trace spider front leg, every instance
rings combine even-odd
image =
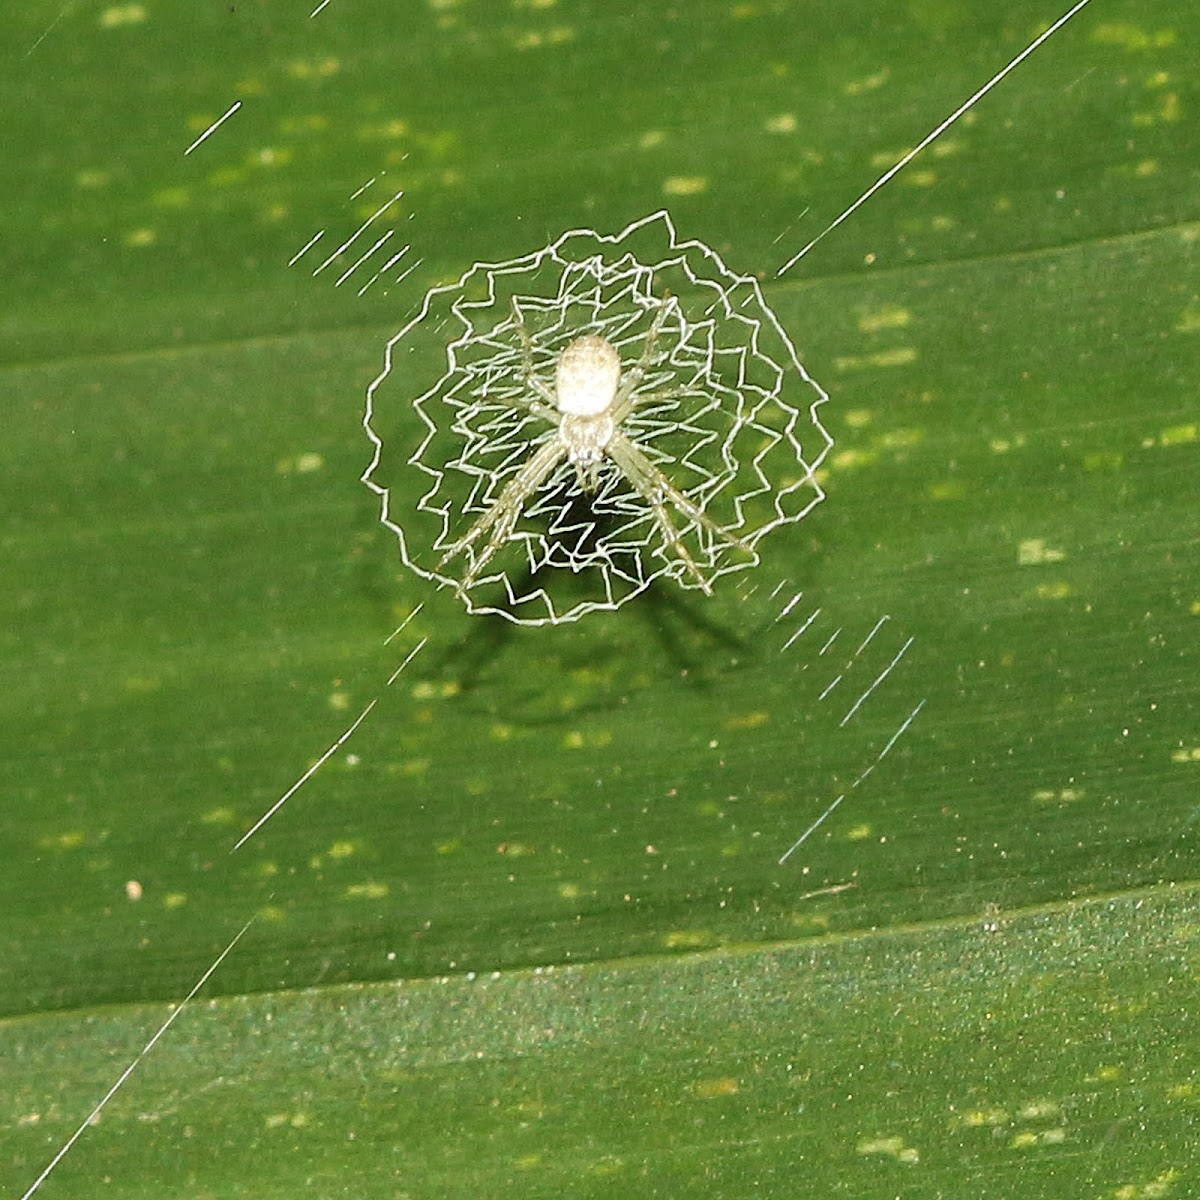
[[[500,496],[463,537],[448,547],[437,564],[439,569],[456,556],[466,551],[484,535],[489,535],[483,549],[475,555],[462,582],[462,587],[471,587],[481,571],[511,535],[527,501],[555,470],[567,452],[556,430],[501,491]]]
[[[605,451],[636,492],[650,505],[653,516],[667,543],[706,595],[712,595],[711,586],[688,550],[668,513],[665,501],[724,543],[752,554],[751,547],[721,528],[671,483],[643,452],[618,430]]]
[[[539,398],[521,397],[517,398],[517,402],[542,418],[552,422],[556,421],[556,399],[552,391],[536,376],[533,360],[534,344],[526,326],[524,316],[514,295],[511,299],[513,324],[521,345],[522,359],[520,372],[523,381]]]
[[[658,341],[667,318],[672,311],[671,296],[667,293],[656,314],[644,341],[642,351],[638,358],[622,375],[621,385],[615,400],[613,412],[614,421],[619,425],[637,404],[654,397],[645,395],[635,396],[637,387],[656,359],[658,352]]]

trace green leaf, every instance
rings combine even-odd
[[[1196,70],[1175,5],[1098,0],[782,279],[774,271],[1059,13],[1031,0],[983,12],[952,3],[837,5],[395,4],[334,0],[314,17],[268,5],[28,5],[5,21],[1,94],[10,119],[0,337],[6,435],[0,446],[5,873],[0,888],[1,1189],[20,1195],[250,914],[259,918],[207,988],[46,1183],[44,1195],[326,1195],[564,1194],[1142,1197],[1188,1194],[1195,907],[1197,526]],[[568,627],[528,629],[476,617],[405,570],[359,477],[370,458],[360,414],[386,345],[435,282],[538,249],[570,227],[610,233],[666,204],[678,228],[753,275],[831,401],[827,503],[763,542],[764,564],[704,597],[661,590]],[[354,738],[240,851],[232,844],[378,695]],[[387,227],[410,253],[362,293],[371,264],[334,283]],[[315,277],[312,269],[400,190],[369,231]],[[429,641],[389,689],[383,683],[422,637]],[[846,798],[784,862],[778,861],[842,794]]]

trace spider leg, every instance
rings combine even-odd
[[[456,556],[466,551],[482,537],[487,534],[486,544],[474,557],[462,583],[463,588],[472,586],[481,571],[510,536],[528,500],[553,472],[566,455],[566,448],[556,433],[539,448],[506,485],[497,499],[464,536],[446,549],[437,565],[439,569]]]
[[[536,375],[533,363],[533,342],[526,326],[524,316],[514,295],[511,300],[514,328],[520,341],[522,354],[521,375],[524,381],[540,400],[527,397],[517,398],[517,402],[544,419],[557,424],[555,412],[556,400],[552,391]]]
[[[671,483],[634,443],[618,430],[605,451],[634,489],[650,506],[654,517],[667,543],[706,595],[712,595],[712,589],[685,545],[667,510],[665,501],[724,543],[752,553],[749,546],[720,527]]]
[[[671,312],[670,294],[667,293],[656,314],[644,341],[642,351],[638,358],[623,374],[619,391],[614,404],[613,417],[618,425],[628,414],[636,403],[642,403],[643,396],[634,397],[637,386],[656,358],[658,343],[662,328]]]

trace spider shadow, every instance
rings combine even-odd
[[[576,622],[564,626],[532,628],[519,626],[497,614],[478,614],[467,637],[441,651],[431,662],[434,673],[454,680],[458,688],[488,714],[533,724],[560,723],[585,712],[603,710],[623,701],[637,686],[632,679],[658,659],[662,676],[691,689],[713,690],[724,672],[720,664],[737,666],[752,649],[752,639],[702,612],[694,599],[672,594],[672,586],[653,584],[632,602],[619,630],[598,628],[599,620],[614,613],[590,614],[584,629]],[[532,658],[544,669],[554,671],[565,681],[581,671],[606,675],[609,684],[585,702],[573,702],[569,708],[557,702],[561,690],[525,681],[530,677],[525,665]],[[656,645],[653,654],[646,652],[650,640]]]
[[[729,619],[727,606],[713,612],[712,601],[695,589],[682,589],[672,580],[658,579],[616,610],[594,612],[577,621],[533,627],[516,623],[497,613],[475,614],[465,637],[442,650],[431,664],[489,712],[541,724],[618,704],[631,691],[643,687],[647,671],[690,688],[709,689],[753,651],[759,630]],[[573,548],[582,556],[605,532],[583,498],[574,498],[585,510],[578,514],[585,531]],[[510,577],[514,592],[523,593],[544,583],[527,564]],[[594,684],[570,695],[570,705],[560,704],[571,680],[586,675]]]

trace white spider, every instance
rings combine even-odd
[[[508,541],[527,502],[565,459],[574,467],[579,489],[593,495],[600,484],[600,467],[607,458],[646,503],[667,544],[706,595],[713,590],[684,543],[667,509],[669,503],[686,521],[699,525],[725,544],[753,553],[749,546],[720,527],[673,485],[621,427],[638,405],[671,398],[679,391],[637,391],[655,359],[660,332],[671,307],[669,300],[662,305],[651,326],[638,359],[623,372],[618,349],[602,335],[584,334],[567,343],[556,362],[553,389],[535,375],[533,363],[533,344],[515,297],[512,304],[514,325],[522,346],[521,375],[531,394],[514,398],[514,402],[554,428],[507,484],[497,499],[464,536],[449,546],[438,563],[439,568],[486,536],[483,548],[474,554],[461,586],[470,587],[493,556]]]

